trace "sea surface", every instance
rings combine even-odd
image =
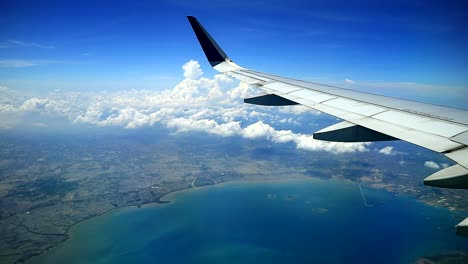
[[[468,252],[468,239],[459,237],[447,230],[457,222],[448,210],[431,207],[406,196],[396,196],[386,191],[362,188],[365,197],[369,206],[365,206],[358,184],[339,180],[304,180],[296,181],[231,183],[181,191],[167,195],[163,199],[171,202],[163,205],[153,204],[139,208],[133,207],[119,209],[98,217],[92,218],[77,225],[70,230],[71,239],[37,257],[32,258],[28,263],[243,263],[402,263],[414,262],[419,257],[458,251]]]

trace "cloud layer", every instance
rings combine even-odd
[[[238,136],[253,140],[258,139],[269,140],[276,143],[293,143],[300,149],[312,151],[328,151],[334,153],[357,152],[367,151],[366,147],[369,143],[331,143],[314,140],[311,135],[295,133],[291,130],[277,130],[270,124],[287,124],[287,126],[300,125],[300,119],[305,114],[315,114],[316,112],[302,106],[275,108],[260,107],[243,104],[242,99],[259,92],[247,85],[238,83],[222,75],[216,75],[211,79],[203,77],[203,73],[198,62],[191,60],[182,66],[185,79],[173,88],[161,91],[145,90],[133,90],[110,92],[105,91],[97,92],[70,92],[56,91],[40,97],[25,96],[3,86],[0,90],[1,95],[0,104],[0,127],[5,129],[23,125],[27,122],[46,126],[49,119],[60,118],[76,125],[83,124],[98,126],[114,126],[132,129],[160,124],[178,133],[194,131],[200,131],[224,137],[233,136]]]

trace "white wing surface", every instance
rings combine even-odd
[[[285,105],[300,104],[345,120],[340,123],[331,126],[314,133],[314,138],[322,140],[345,142],[363,142],[393,140],[400,139],[443,154],[457,163],[453,166],[443,169],[428,177],[423,181],[427,185],[446,188],[468,189],[468,110],[434,105],[389,97],[287,78],[243,68],[233,62],[222,50],[208,33],[194,17],[187,17],[202,47],[209,62],[217,71],[263,90],[265,94],[257,97],[245,99],[246,103],[265,105]]]

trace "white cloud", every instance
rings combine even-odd
[[[350,79],[345,79],[345,82],[348,84],[353,84],[356,82]]]
[[[198,62],[191,60],[182,67],[186,78],[173,88],[161,91],[145,90],[133,90],[110,92],[103,91],[97,92],[70,92],[66,91],[54,92],[42,97],[36,96],[29,97],[22,95],[5,93],[10,97],[0,100],[0,123],[2,128],[12,128],[22,123],[36,124],[33,126],[48,126],[47,120],[51,117],[56,117],[67,120],[76,124],[88,124],[98,126],[116,126],[131,129],[159,124],[180,133],[192,131],[199,131],[226,137],[231,136],[238,136],[250,139],[265,139],[277,143],[290,143],[295,144],[297,148],[309,151],[326,151],[334,153],[359,152],[367,151],[368,143],[342,143],[317,141],[310,135],[295,133],[290,130],[277,130],[265,122],[278,123],[287,123],[293,126],[298,123],[298,119],[315,112],[303,106],[272,108],[243,104],[242,99],[255,93],[254,89],[244,84],[239,84],[223,75],[216,75],[211,79],[203,77]],[[37,120],[26,120],[26,118],[36,118]]]
[[[256,123],[248,126],[244,129],[242,135],[246,138],[254,139],[257,138],[265,138],[270,139],[274,133],[275,131],[272,127],[260,121]]]
[[[255,89],[250,86],[249,85],[244,83],[240,83],[237,87],[228,91],[227,94],[228,94],[230,99],[246,98],[250,97],[254,95]]]
[[[33,60],[0,60],[0,67],[11,68],[19,68],[30,67],[38,65],[38,62]]]
[[[359,143],[351,143],[331,142],[327,142],[315,140],[311,135],[302,135],[296,140],[297,148],[312,151],[319,151],[321,150],[337,154],[341,153],[360,152],[364,152],[369,150],[365,147],[371,144],[367,142]]]
[[[351,143],[329,142],[321,141],[313,139],[312,135],[307,135],[294,133],[290,130],[276,130],[269,125],[260,121],[249,126],[242,130],[242,136],[248,138],[265,138],[277,143],[295,142],[297,148],[312,151],[326,151],[334,153],[362,152],[367,151],[366,146],[371,143]]]
[[[177,130],[177,132],[198,131],[202,131],[222,136],[232,136],[237,134],[241,129],[239,122],[231,122],[222,124],[218,124],[215,120],[207,119],[194,120],[187,118],[181,117],[174,119],[170,120],[166,123],[168,128],[173,128]]]
[[[391,146],[387,146],[379,150],[379,153],[386,155],[389,155],[394,154],[393,151],[393,147]]]
[[[24,68],[38,66],[42,65],[57,64],[78,64],[82,62],[77,61],[70,61],[50,60],[46,59],[38,60],[16,59],[2,59],[4,60],[0,60],[0,67],[7,68]]]
[[[425,161],[424,166],[432,169],[439,169],[441,168],[440,165],[433,161]]]
[[[190,61],[183,65],[182,67],[184,71],[184,76],[189,79],[194,80],[198,80],[203,74],[203,73],[198,62],[193,60],[190,60]]]
[[[55,47],[56,46],[49,45],[45,45],[39,44],[32,42],[27,42],[16,40],[11,39],[7,41],[17,46],[28,47],[40,48],[45,49],[54,49]]]
[[[46,99],[31,98],[24,102],[19,108],[20,111],[39,111],[43,110],[48,102],[48,100]]]

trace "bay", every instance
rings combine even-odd
[[[459,251],[468,252],[467,238],[458,237],[452,232],[447,231],[455,222],[448,210],[429,206],[405,196],[397,196],[387,191],[363,188],[363,192],[369,206],[365,205],[357,184],[349,181],[312,179],[297,181],[230,183],[176,192],[163,197],[169,204],[153,204],[140,207],[122,208],[82,222],[71,229],[69,240],[37,257],[32,258],[28,263],[241,263],[401,263],[415,262],[420,257]]]

